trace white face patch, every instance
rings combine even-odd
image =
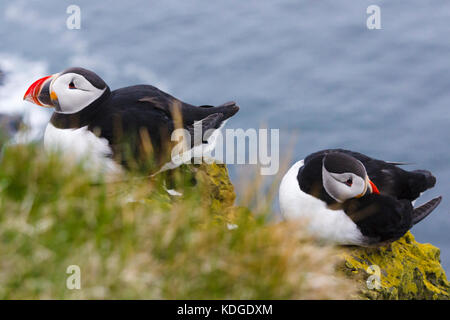
[[[367,185],[366,180],[355,174],[350,172],[348,173],[332,173],[327,171],[323,165],[322,167],[322,175],[323,185],[327,193],[334,199],[339,202],[343,202],[347,200],[364,194],[367,189]]]
[[[107,88],[99,89],[95,87],[81,75],[76,73],[66,73],[54,79],[50,85],[50,92],[56,94],[58,103],[60,108],[57,112],[69,114],[78,112],[86,107],[99,98]]]

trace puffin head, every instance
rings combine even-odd
[[[353,157],[343,153],[337,152],[328,154],[323,158],[322,167],[322,179],[324,188],[329,195],[338,202],[341,203],[349,199],[363,197],[367,192],[380,194],[374,183],[369,178],[363,164],[358,160]]]
[[[74,67],[53,75],[47,76],[36,81],[29,87],[24,96],[24,100],[31,102],[44,107],[54,107],[56,112],[69,114],[78,112],[91,104],[102,96],[105,91],[110,90],[105,82],[95,73],[84,68]]]

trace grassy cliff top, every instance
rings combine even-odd
[[[298,225],[285,223],[267,224],[265,215],[271,210],[257,201],[253,201],[259,209],[233,207],[234,191],[224,166],[186,166],[173,175],[178,191],[183,190],[183,197],[170,197],[161,187],[162,181],[138,178],[130,174],[125,175],[122,182],[108,183],[97,180],[93,183],[92,176],[82,164],[70,165],[57,156],[43,153],[40,146],[10,146],[3,150],[0,168],[0,299],[70,299],[87,298],[110,299],[311,299],[349,298],[354,290],[356,283],[336,274],[337,252],[334,248],[318,245],[309,239]],[[68,267],[74,265],[80,268],[81,289],[69,290],[65,284],[74,271]]]
[[[318,243],[308,236],[303,225],[296,223],[267,223],[267,217],[272,209],[271,202],[274,192],[263,188],[259,178],[249,179],[240,184],[240,206],[235,206],[235,190],[228,177],[227,167],[220,165],[185,165],[167,175],[151,179],[127,172],[119,182],[109,183],[86,169],[83,163],[73,164],[57,155],[44,153],[39,146],[8,146],[3,149],[0,161],[0,299],[252,299],[449,299],[450,285],[440,264],[439,250],[429,244],[418,244],[410,233],[390,245],[378,248],[332,247]],[[73,266],[79,267],[81,289],[69,290],[66,284],[73,274]],[[180,197],[169,196],[162,187],[168,183],[184,194]]]

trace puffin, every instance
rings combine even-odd
[[[405,233],[431,213],[442,200],[441,195],[414,209],[414,203],[424,191],[434,187],[437,179],[427,170],[407,171],[399,167],[405,163],[384,161],[372,158],[360,153],[342,149],[327,149],[310,154],[304,159],[296,162],[283,177],[279,189],[279,201],[282,215],[286,220],[305,219],[311,233],[320,239],[340,245],[353,245],[367,247],[386,245],[401,238]]]
[[[44,77],[32,83],[24,95],[24,99],[39,106],[55,108],[44,134],[44,149],[55,149],[70,153],[78,158],[87,158],[91,166],[103,169],[107,172],[118,172],[125,168],[132,168],[133,164],[148,161],[148,152],[152,153],[153,164],[160,169],[172,169],[182,163],[169,161],[172,148],[171,137],[176,129],[184,129],[191,135],[191,139],[186,142],[186,148],[191,151],[196,147],[208,146],[212,148],[218,131],[228,119],[238,112],[239,108],[235,102],[228,102],[219,106],[205,105],[197,106],[183,102],[151,85],[134,85],[111,91],[105,81],[94,72],[80,67],[72,67],[58,73]],[[193,139],[195,131],[205,133],[199,138]]]

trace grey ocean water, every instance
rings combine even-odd
[[[418,241],[431,243],[441,248],[445,270],[450,271],[450,188],[449,147],[450,125],[450,3],[444,0],[428,1],[347,1],[243,0],[125,1],[76,1],[81,8],[82,20],[81,30],[67,30],[66,25],[66,8],[75,1],[3,1],[0,5],[0,65],[10,65],[7,75],[17,82],[0,96],[11,103],[1,109],[34,108],[19,101],[24,89],[13,91],[19,86],[28,86],[34,79],[30,69],[55,73],[69,66],[77,65],[96,70],[113,88],[140,83],[151,83],[188,102],[200,104],[218,104],[235,99],[241,107],[240,113],[228,123],[228,127],[237,128],[259,127],[263,123],[270,128],[281,128],[281,155],[286,154],[290,138],[297,132],[299,137],[292,153],[297,160],[318,149],[340,147],[352,149],[386,160],[412,162],[410,169],[423,168],[431,170],[438,178],[437,186],[423,196],[423,202],[442,193],[445,198],[434,214],[412,229]],[[374,3],[381,7],[382,30],[367,30],[366,25],[366,7]],[[237,182],[235,171],[232,166],[233,178]]]

